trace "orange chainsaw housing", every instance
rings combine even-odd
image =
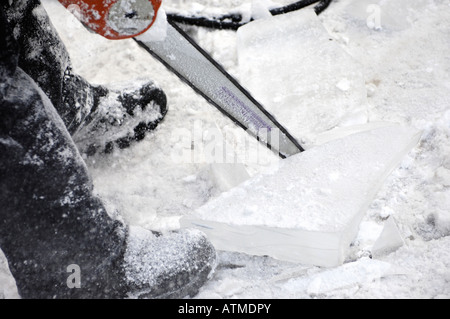
[[[153,19],[147,28],[135,34],[126,34],[128,35],[121,34],[108,26],[108,18],[110,9],[118,0],[58,0],[63,6],[70,10],[72,6],[76,6],[76,10],[79,11],[80,17],[78,17],[85,26],[91,30],[101,35],[106,38],[114,40],[130,38],[137,36],[144,33],[152,26],[156,19],[158,11],[161,5],[162,0],[142,0],[144,1],[148,1],[152,4],[154,11]]]

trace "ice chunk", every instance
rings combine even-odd
[[[161,6],[158,12],[158,14],[152,27],[143,34],[137,37],[138,40],[143,41],[164,41],[167,35],[167,27],[168,23],[167,20],[167,16],[164,8]]]
[[[313,138],[316,134],[346,123],[359,124],[367,122],[367,92],[361,66],[332,39],[313,10],[302,10],[291,13],[254,21],[239,29],[237,34],[238,40],[238,56],[241,81],[260,102],[297,138]]]
[[[290,279],[284,286],[287,290],[296,291],[305,287],[309,295],[314,296],[318,296],[342,289],[347,289],[356,288],[363,284],[374,282],[382,278],[395,275],[406,274],[405,270],[397,266],[381,261],[364,258],[355,262],[349,263],[335,269],[329,269],[311,276],[303,276],[299,278]]]
[[[392,217],[391,217],[386,220],[383,230],[378,238],[372,248],[372,256],[376,257],[392,252],[404,245],[404,241],[401,235],[395,222]]]
[[[212,179],[216,187],[222,192],[227,191],[249,179],[250,177],[245,167],[242,163],[211,163],[210,166],[210,171]]]
[[[374,196],[388,174],[397,166],[404,155],[418,142],[419,132],[415,129],[394,125],[350,135],[338,140],[331,141],[281,161],[279,169],[271,174],[258,175],[207,203],[190,216],[181,219],[181,225],[185,227],[197,227],[204,231],[219,250],[237,251],[257,255],[267,255],[284,260],[322,266],[335,266],[344,262],[349,245],[358,232],[359,224]]]
[[[253,0],[251,4],[252,16],[253,19],[258,19],[271,17],[270,9],[277,6],[272,1],[268,0]]]

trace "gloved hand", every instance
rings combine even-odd
[[[75,11],[79,13],[77,17],[87,28],[109,39],[123,39],[137,36],[145,32],[152,26],[156,19],[162,0],[60,0],[58,1],[71,11]]]

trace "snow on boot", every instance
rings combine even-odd
[[[163,91],[152,82],[140,83],[134,82],[128,87],[124,86],[119,89],[108,89],[102,86],[95,87],[94,105],[90,113],[76,131],[72,135],[81,153],[92,155],[98,152],[110,153],[115,148],[123,149],[129,146],[132,142],[142,140],[147,132],[154,130],[167,113],[166,101],[166,97]]]
[[[188,229],[163,235],[157,234],[136,226],[130,228],[128,242],[123,266],[128,286],[128,298],[162,298],[166,299],[173,298],[194,297],[209,278],[216,267],[216,251],[203,233],[192,229]]]

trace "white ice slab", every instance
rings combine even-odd
[[[367,93],[362,68],[328,33],[313,10],[307,9],[255,21],[240,28],[237,33],[237,40],[240,80],[249,90],[295,137],[313,140],[316,135],[339,125],[354,125],[367,122]]]
[[[392,125],[347,136],[310,149],[305,152],[281,161],[279,169],[275,172],[265,175],[258,175],[207,203],[190,216],[184,217],[181,221],[182,227],[198,227],[207,234],[217,249],[242,252],[258,255],[267,255],[284,260],[322,266],[337,266],[345,260],[347,249],[357,233],[359,224],[374,196],[386,177],[399,163],[405,154],[418,142],[420,133],[416,129]]]

